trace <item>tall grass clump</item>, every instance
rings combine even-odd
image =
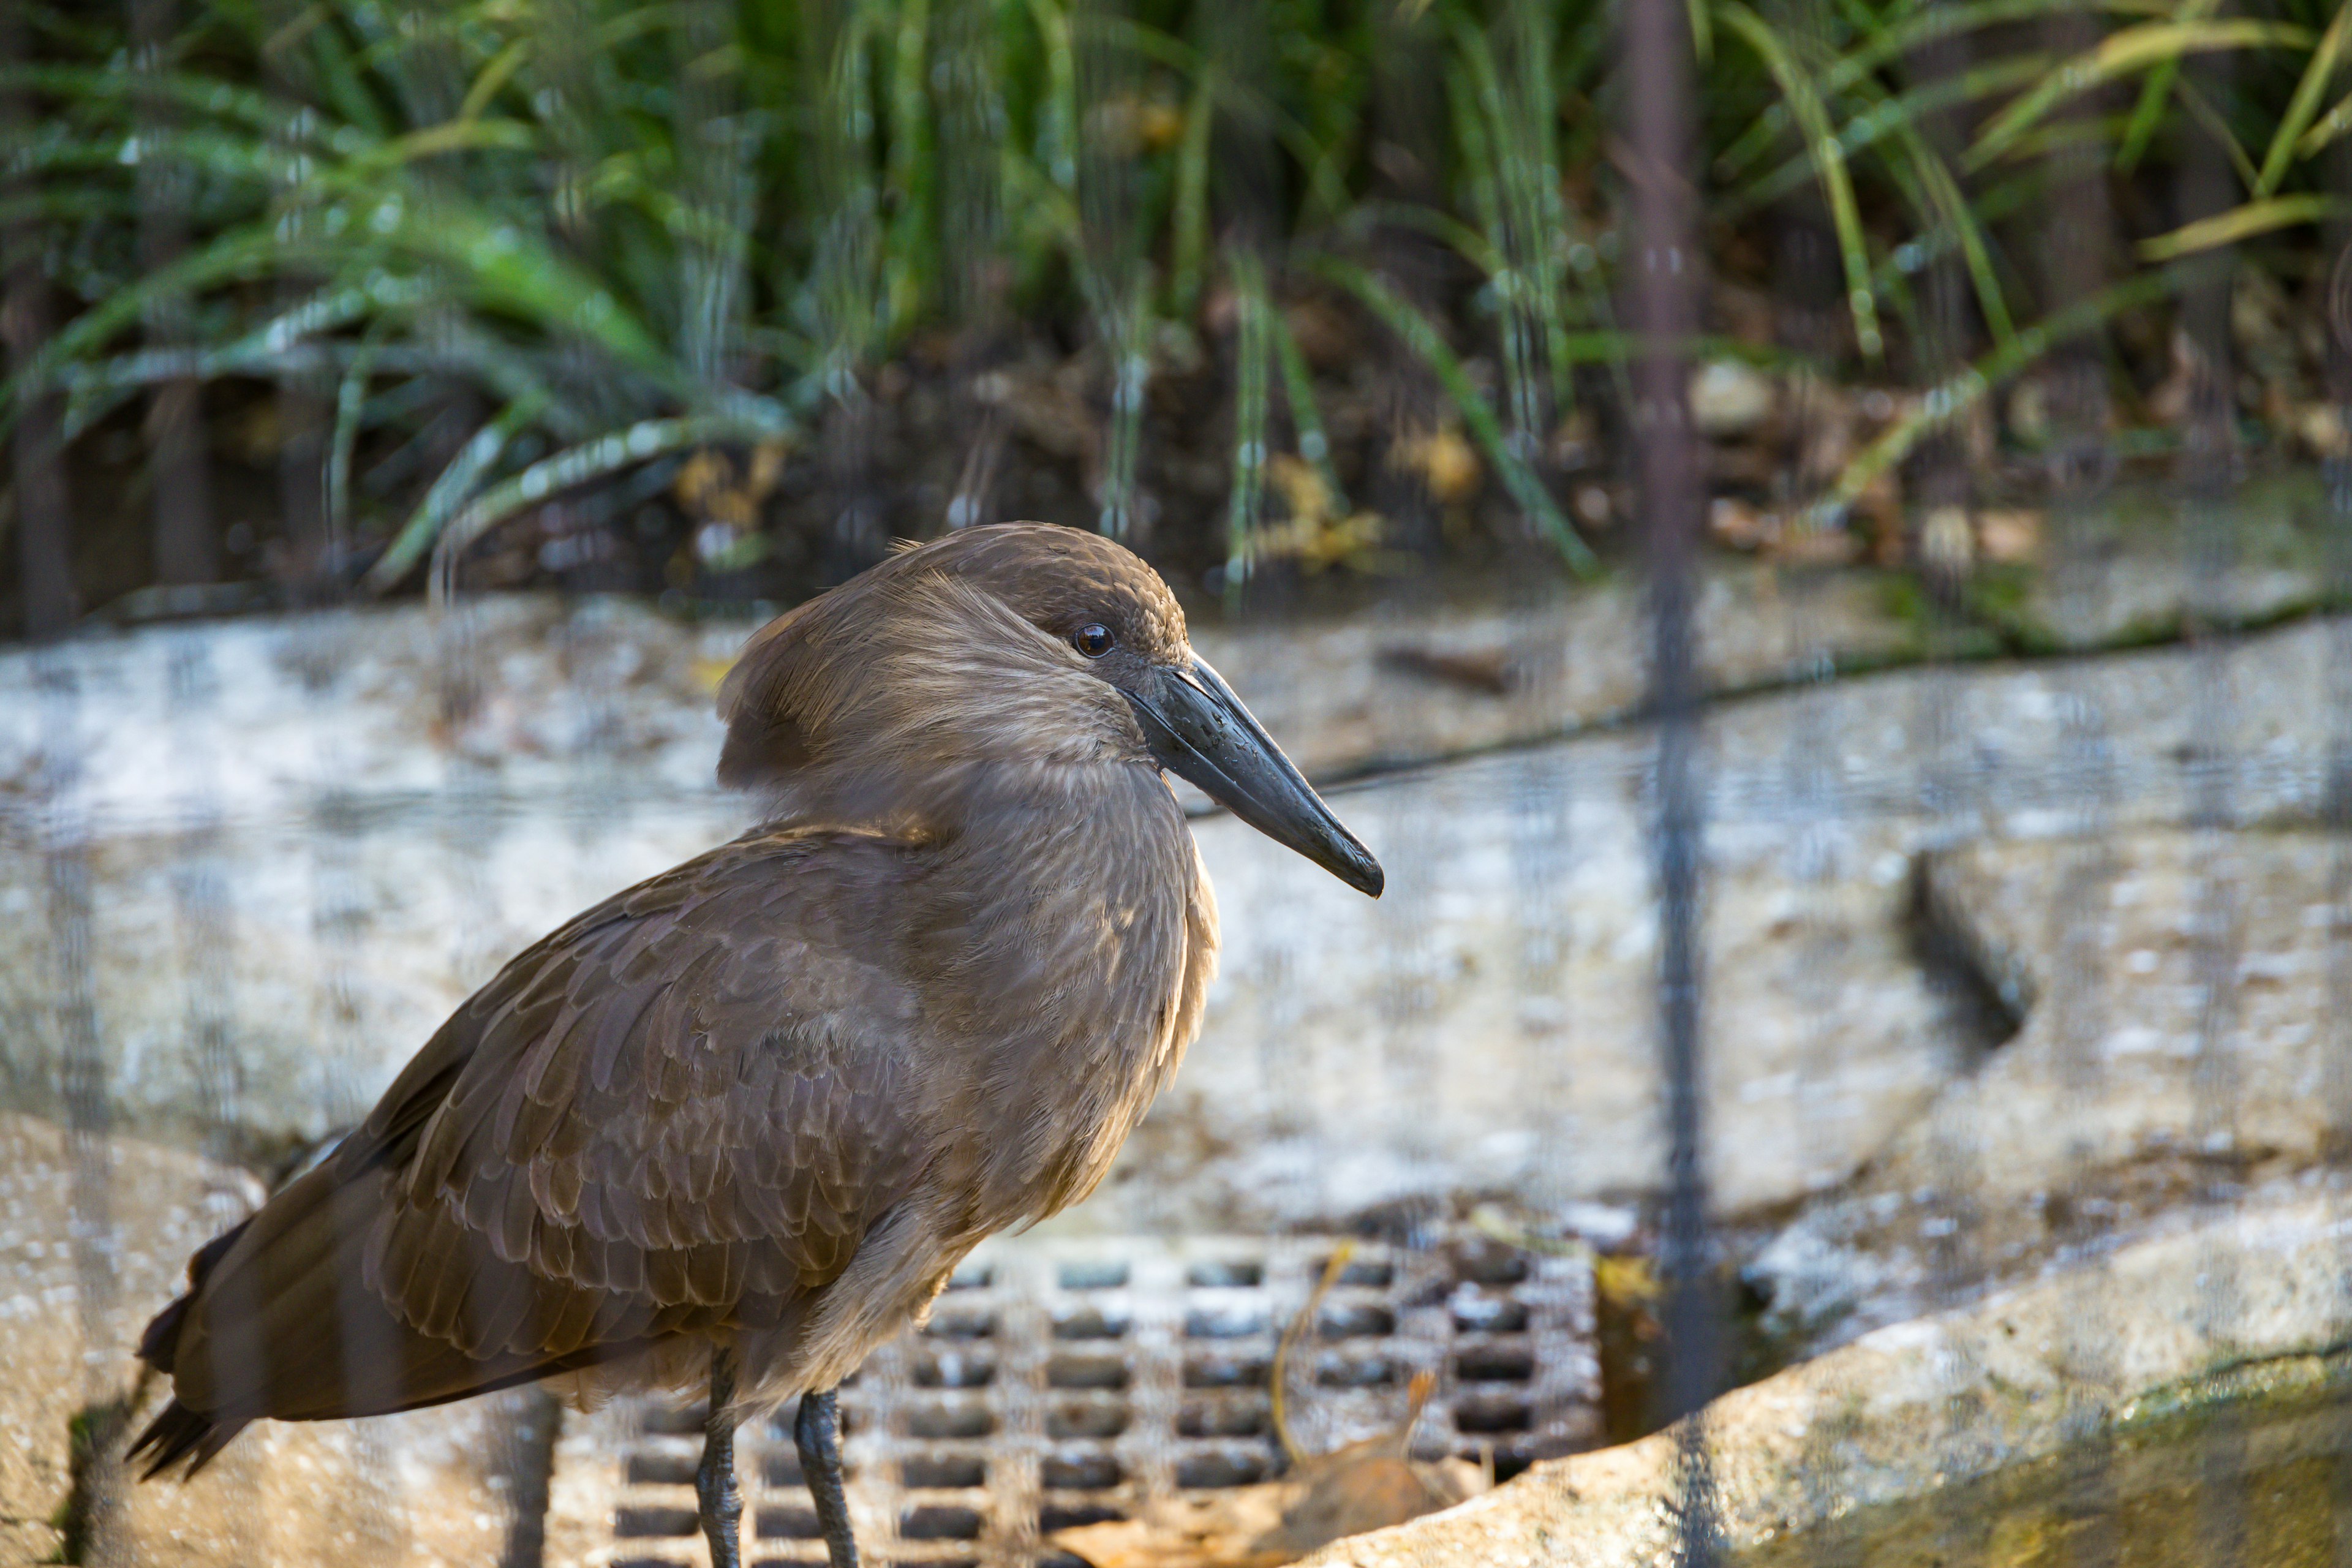
[[[1574,571],[1592,565],[1623,423],[1611,10],[1599,0],[184,0],[164,37],[131,38],[137,5],[32,5],[5,85],[40,110],[8,132],[8,219],[37,238],[55,330],[9,380],[5,419],[57,396],[70,461],[129,510],[153,466],[158,389],[196,386],[226,516],[249,510],[238,574],[302,592],[385,593],[613,563],[615,585],[786,594],[865,563],[892,537],[1037,510],[1118,534],[1230,592],[1266,572],[1394,563],[1397,550],[1540,550]],[[2154,1],[1693,0],[1713,300],[1702,355],[1902,393],[1801,498],[1812,526],[1837,530],[1939,429],[1974,419],[2063,342],[2105,354],[2126,416],[2162,446],[2173,299],[2217,268],[2291,302],[2320,289],[2352,126],[2341,6],[2283,0],[2256,15]],[[2042,252],[2048,204],[2087,163],[2118,215],[2101,289],[2065,293]],[[1828,238],[1834,330],[1796,333],[1773,315],[1775,236],[1808,224]],[[2308,345],[2249,428],[2325,432],[2299,409],[2322,395]],[[2221,149],[2236,187],[2221,211],[2181,211],[2179,174],[2200,142]],[[1960,298],[1930,353],[1922,299],[1938,277]]]

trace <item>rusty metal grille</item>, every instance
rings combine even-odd
[[[1311,1237],[1001,1242],[979,1252],[940,1300],[928,1328],[882,1348],[843,1392],[844,1446],[852,1510],[866,1553],[886,1564],[1070,1564],[1045,1539],[1059,1528],[1125,1516],[1152,1497],[1270,1479],[1283,1465],[1273,1426],[1272,1376],[1281,1336],[1307,1301],[1338,1243]],[[1290,1430],[1318,1452],[1402,1426],[1414,1373],[1433,1373],[1436,1390],[1413,1434],[1416,1454],[1492,1458],[1499,1474],[1597,1440],[1599,1392],[1590,1266],[1580,1258],[1527,1258],[1469,1237],[1423,1248],[1359,1245],[1285,1364]],[[603,1439],[572,1457],[572,1507],[604,1510],[595,1558],[619,1568],[686,1568],[708,1561],[697,1527],[691,1480],[700,1447],[700,1409],[636,1400],[604,1414]],[[748,1563],[821,1563],[824,1552],[790,1436],[790,1408],[740,1435]]]

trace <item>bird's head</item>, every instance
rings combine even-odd
[[[970,529],[903,552],[756,632],[719,695],[728,735],[718,771],[721,784],[794,796],[887,795],[981,769],[1152,765],[1188,780],[1255,827],[1376,898],[1384,885],[1379,863],[1328,807],[1222,678],[1191,649],[1182,611],[1160,576],[1129,551],[1098,535],[1034,522]]]

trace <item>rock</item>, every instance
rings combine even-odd
[[[2306,832],[2326,801],[2336,739],[2317,709],[2352,622],[2316,620],[2237,640],[2095,660],[1912,671],[1798,686],[1713,709],[1706,721],[1707,1102],[1718,1206],[1734,1216],[1799,1210],[1755,1270],[1793,1343],[1846,1341],[1877,1323],[2021,1280],[2077,1245],[2162,1228],[2221,1181],[2282,1183],[2315,1165],[2346,1120],[2319,1068],[2325,948],[2334,850]],[[0,949],[0,1091],[14,1104],[53,1104],[58,1067],[50,872],[87,860],[98,1029],[123,1124],[191,1143],[239,1134],[253,1152],[322,1131],[362,1106],[457,998],[507,954],[589,900],[732,832],[745,807],[710,791],[707,689],[732,641],[597,609],[578,623],[499,604],[477,626],[480,689],[443,724],[438,658],[422,616],[342,617],[347,659],[300,654],[322,622],[158,631],[68,646],[81,700],[47,731],[37,701],[0,707],[0,921],[26,937]],[[1653,738],[1637,728],[1559,735],[1638,700],[1643,627],[1635,590],[1620,584],[1559,605],[1202,633],[1276,732],[1327,766],[1452,756],[1333,793],[1392,874],[1390,897],[1371,904],[1223,816],[1198,824],[1225,911],[1226,952],[1205,1036],[1100,1194],[1055,1224],[1056,1233],[1275,1231],[1373,1205],[1508,1189],[1540,1205],[1636,1203],[1660,1186],[1649,821]],[[273,1428],[242,1440],[215,1492],[138,1493],[126,1528],[179,1532],[198,1562],[244,1550],[205,1498],[260,1498],[256,1552],[276,1551],[302,1485],[376,1500],[318,1512],[317,1553],[485,1552],[497,1512],[491,1433],[455,1413],[339,1429]],[[1909,647],[1862,580],[1741,570],[1710,574],[1700,607],[1717,683],[1771,688],[1838,658]],[[10,1398],[7,1517],[47,1520],[66,1486],[65,1422],[86,1403],[70,1269],[44,1250],[0,1297],[46,1370]],[[225,1218],[139,1184],[231,1182],[202,1161],[123,1141],[117,1188],[163,1231],[119,1276],[116,1357],[196,1242]],[[2180,911],[2229,910],[2231,1115],[2197,1087],[2196,962],[2217,948]],[[61,1144],[0,1156],[23,1227],[46,1250],[65,1234]],[[37,813],[45,742],[79,733],[89,771],[79,816]],[[556,649],[608,630],[643,679],[572,681]],[[1951,969],[1990,976],[2023,1024],[2007,1041],[1954,993]],[[2051,912],[2103,953],[2074,1013]],[[206,1020],[223,1026],[242,1079],[207,1079]],[[1957,966],[1922,952],[1926,907],[1967,957]],[[2085,1040],[2105,1064],[2088,1100],[2065,1064]],[[183,697],[197,648],[224,678],[204,700]],[[2047,1131],[2086,1107],[2079,1167]],[[2,656],[0,678],[37,689],[29,658]],[[1958,1257],[1920,1245],[1947,1218]]]
[[[339,800],[349,805],[431,798],[467,788],[496,796],[529,795],[589,809],[606,798],[707,792],[720,735],[710,698],[749,626],[684,626],[630,600],[588,600],[569,608],[549,595],[499,595],[467,601],[463,612],[439,617],[417,605],[166,626],[75,639],[46,651],[1,651],[0,807],[33,805],[48,766],[75,768],[76,805],[98,832],[172,832],[193,821],[284,821]]]
[[[81,1409],[124,1394],[130,1384],[129,1348],[145,1320],[176,1291],[189,1253],[257,1202],[259,1194],[251,1179],[179,1153],[129,1142],[100,1142],[88,1152],[100,1207],[90,1212],[92,1242],[77,1258],[72,1150],[63,1128],[33,1118],[0,1112],[0,1335],[8,1344],[9,1376],[0,1380],[0,1519],[15,1562],[44,1558],[59,1544],[54,1526],[71,1489],[68,1426]]]
[[[303,1568],[325,1563],[346,1568],[469,1568],[499,1561],[513,1526],[507,1500],[508,1424],[514,1415],[514,1400],[496,1396],[436,1410],[322,1425],[257,1424],[193,1482],[145,1482],[129,1493],[122,1530],[123,1562],[244,1568],[261,1563]]]
[[[129,1419],[115,1427],[114,1449],[162,1405],[162,1388],[140,1382],[131,1351],[142,1326],[182,1286],[187,1255],[260,1200],[250,1176],[175,1152],[118,1138],[92,1147],[104,1205],[75,1226],[73,1150],[63,1129],[26,1116],[0,1114],[0,1337],[6,1339],[8,1376],[0,1382],[0,1549],[10,1562],[52,1561],[75,1482],[68,1428],[79,1413],[117,1400],[131,1403]],[[111,1462],[84,1473],[83,1498],[100,1497],[93,1561],[247,1567],[333,1563],[353,1568],[456,1568],[494,1560],[510,1525],[502,1496],[511,1410],[497,1401],[327,1426],[258,1422],[194,1482],[132,1485]],[[93,1246],[78,1259],[71,1237],[91,1236]]]
[[[1223,913],[1224,948],[1204,1034],[1101,1193],[1056,1224],[1119,1229],[1278,1227],[1417,1194],[1513,1190],[1543,1204],[1654,1189],[1659,1171],[1653,982],[1654,930],[1643,791],[1647,739],[1618,736],[1432,772],[1338,795],[1336,805],[1384,862],[1391,890],[1373,904],[1223,816],[1194,825]],[[1818,879],[1791,879],[1787,834],[1750,826],[1719,837],[1712,856],[1707,934],[1719,1076],[1710,1089],[1711,1113],[1739,1158],[1719,1173],[1727,1205],[1770,1204],[1835,1184],[1904,1126],[1967,1058],[1935,989],[1906,947],[1908,863],[1901,852],[1847,859]]]
[[[1751,434],[1771,417],[1779,399],[1778,390],[1769,375],[1742,361],[1718,360],[1706,363],[1692,374],[1688,396],[1694,427],[1709,439],[1729,439]]]
[[[1713,1402],[1703,1415],[1725,1543],[1736,1555],[1783,1542],[1804,1562],[1804,1535],[1855,1510],[1893,1504],[1924,1505],[1974,1480],[2065,1453],[2087,1433],[2113,1432],[2119,1449],[2177,1414],[2236,1400],[2268,1401],[2342,1383],[2347,1369],[2326,1357],[2352,1335],[2352,1304],[2343,1281],[2342,1191],[2310,1194],[2284,1188],[2235,1212],[2207,1213],[2181,1230],[1958,1310],[1892,1327]],[[1678,1433],[1671,1430],[1623,1447],[1544,1463],[1484,1497],[1393,1528],[1335,1543],[1306,1560],[1317,1568],[1629,1568],[1673,1560]]]
[[[1748,1274],[1770,1301],[1775,1329],[1797,1344],[1829,1343],[1934,1306],[1937,1297],[2028,1273],[2064,1248],[2140,1229],[2226,1185],[2315,1165],[2343,1138],[2352,1110],[2329,1014],[2347,850],[2319,834],[2140,831],[2107,838],[1970,845],[1927,860],[1927,892],[1940,917],[2024,1022],[1976,1071],[1953,1079],[1852,1189],[1810,1208],[1759,1253]]]
[[[455,797],[588,818],[614,806],[707,796],[721,734],[711,697],[755,621],[679,623],[634,601],[518,595],[478,597],[446,617],[415,604],[161,626],[78,638],[41,654],[0,649],[0,825],[14,826],[38,805],[47,767],[70,769],[78,810],[100,835],[176,832],[212,821],[287,823],[331,809],[368,815]],[[1614,720],[1639,706],[1646,679],[1640,584],[1610,581],[1564,595],[1531,587],[1522,603],[1382,607],[1326,619],[1228,626],[1206,616],[1194,639],[1310,771],[1353,770],[1373,761],[1419,761]],[[1790,638],[1773,571],[1745,563],[1711,565],[1704,589],[1705,664],[1713,686],[1738,690],[1792,678],[1813,649]],[[1806,636],[1846,658],[1877,663],[1915,649],[1916,630],[1885,608],[1876,584],[1859,576],[1815,587]],[[1539,674],[1506,700],[1464,705],[1381,663],[1382,648],[1505,655]]]
[[[1194,644],[1231,681],[1294,758],[1317,776],[1360,771],[1369,764],[1432,761],[1618,721],[1639,709],[1646,689],[1647,608],[1639,583],[1611,580],[1555,599],[1538,596],[1525,605],[1460,605],[1360,614],[1330,620],[1196,627]],[[1817,654],[1871,664],[1909,658],[1917,647],[1916,628],[1889,613],[1878,583],[1863,574],[1842,574],[1809,586],[1802,632],[1786,612],[1783,584],[1773,567],[1753,563],[1712,563],[1705,575],[1696,619],[1704,629],[1703,667],[1713,689],[1745,690],[1796,679]],[[1429,660],[1489,661],[1514,672],[1507,691],[1467,701],[1428,682],[1421,671],[1392,657],[1402,649]]]

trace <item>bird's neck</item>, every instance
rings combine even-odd
[[[996,1131],[956,1179],[982,1230],[1036,1219],[1091,1191],[1196,1032],[1216,945],[1214,904],[1181,808],[1158,771],[1143,763],[979,769],[900,794],[888,818],[866,824],[903,837],[914,853],[894,936],[945,1050],[924,1066],[951,1121]]]
[[[980,875],[983,868],[1043,916],[1066,909],[1068,919],[1084,919],[1106,899],[1128,908],[1186,897],[1198,860],[1181,807],[1156,766],[1108,763],[997,770],[986,781],[970,780],[939,817],[941,846]]]
[[[772,796],[771,820],[778,826],[842,828],[879,834],[918,846],[959,848],[968,856],[1003,852],[1005,870],[1039,863],[1040,852],[1084,843],[1105,832],[1160,839],[1183,832],[1181,812],[1156,767],[1107,759],[1079,761],[980,759],[920,766],[839,767],[803,770]]]
[[[980,1211],[1016,1224],[1050,1215],[1093,1191],[1196,1034],[1216,948],[1215,904],[1181,810],[1156,767],[1115,763],[1035,779],[967,821],[964,837],[942,851],[954,868],[940,880],[961,889],[934,906],[941,953],[952,952],[962,982],[950,989],[980,1003],[971,1034],[985,1125],[1000,1130],[982,1172],[973,1173]]]

